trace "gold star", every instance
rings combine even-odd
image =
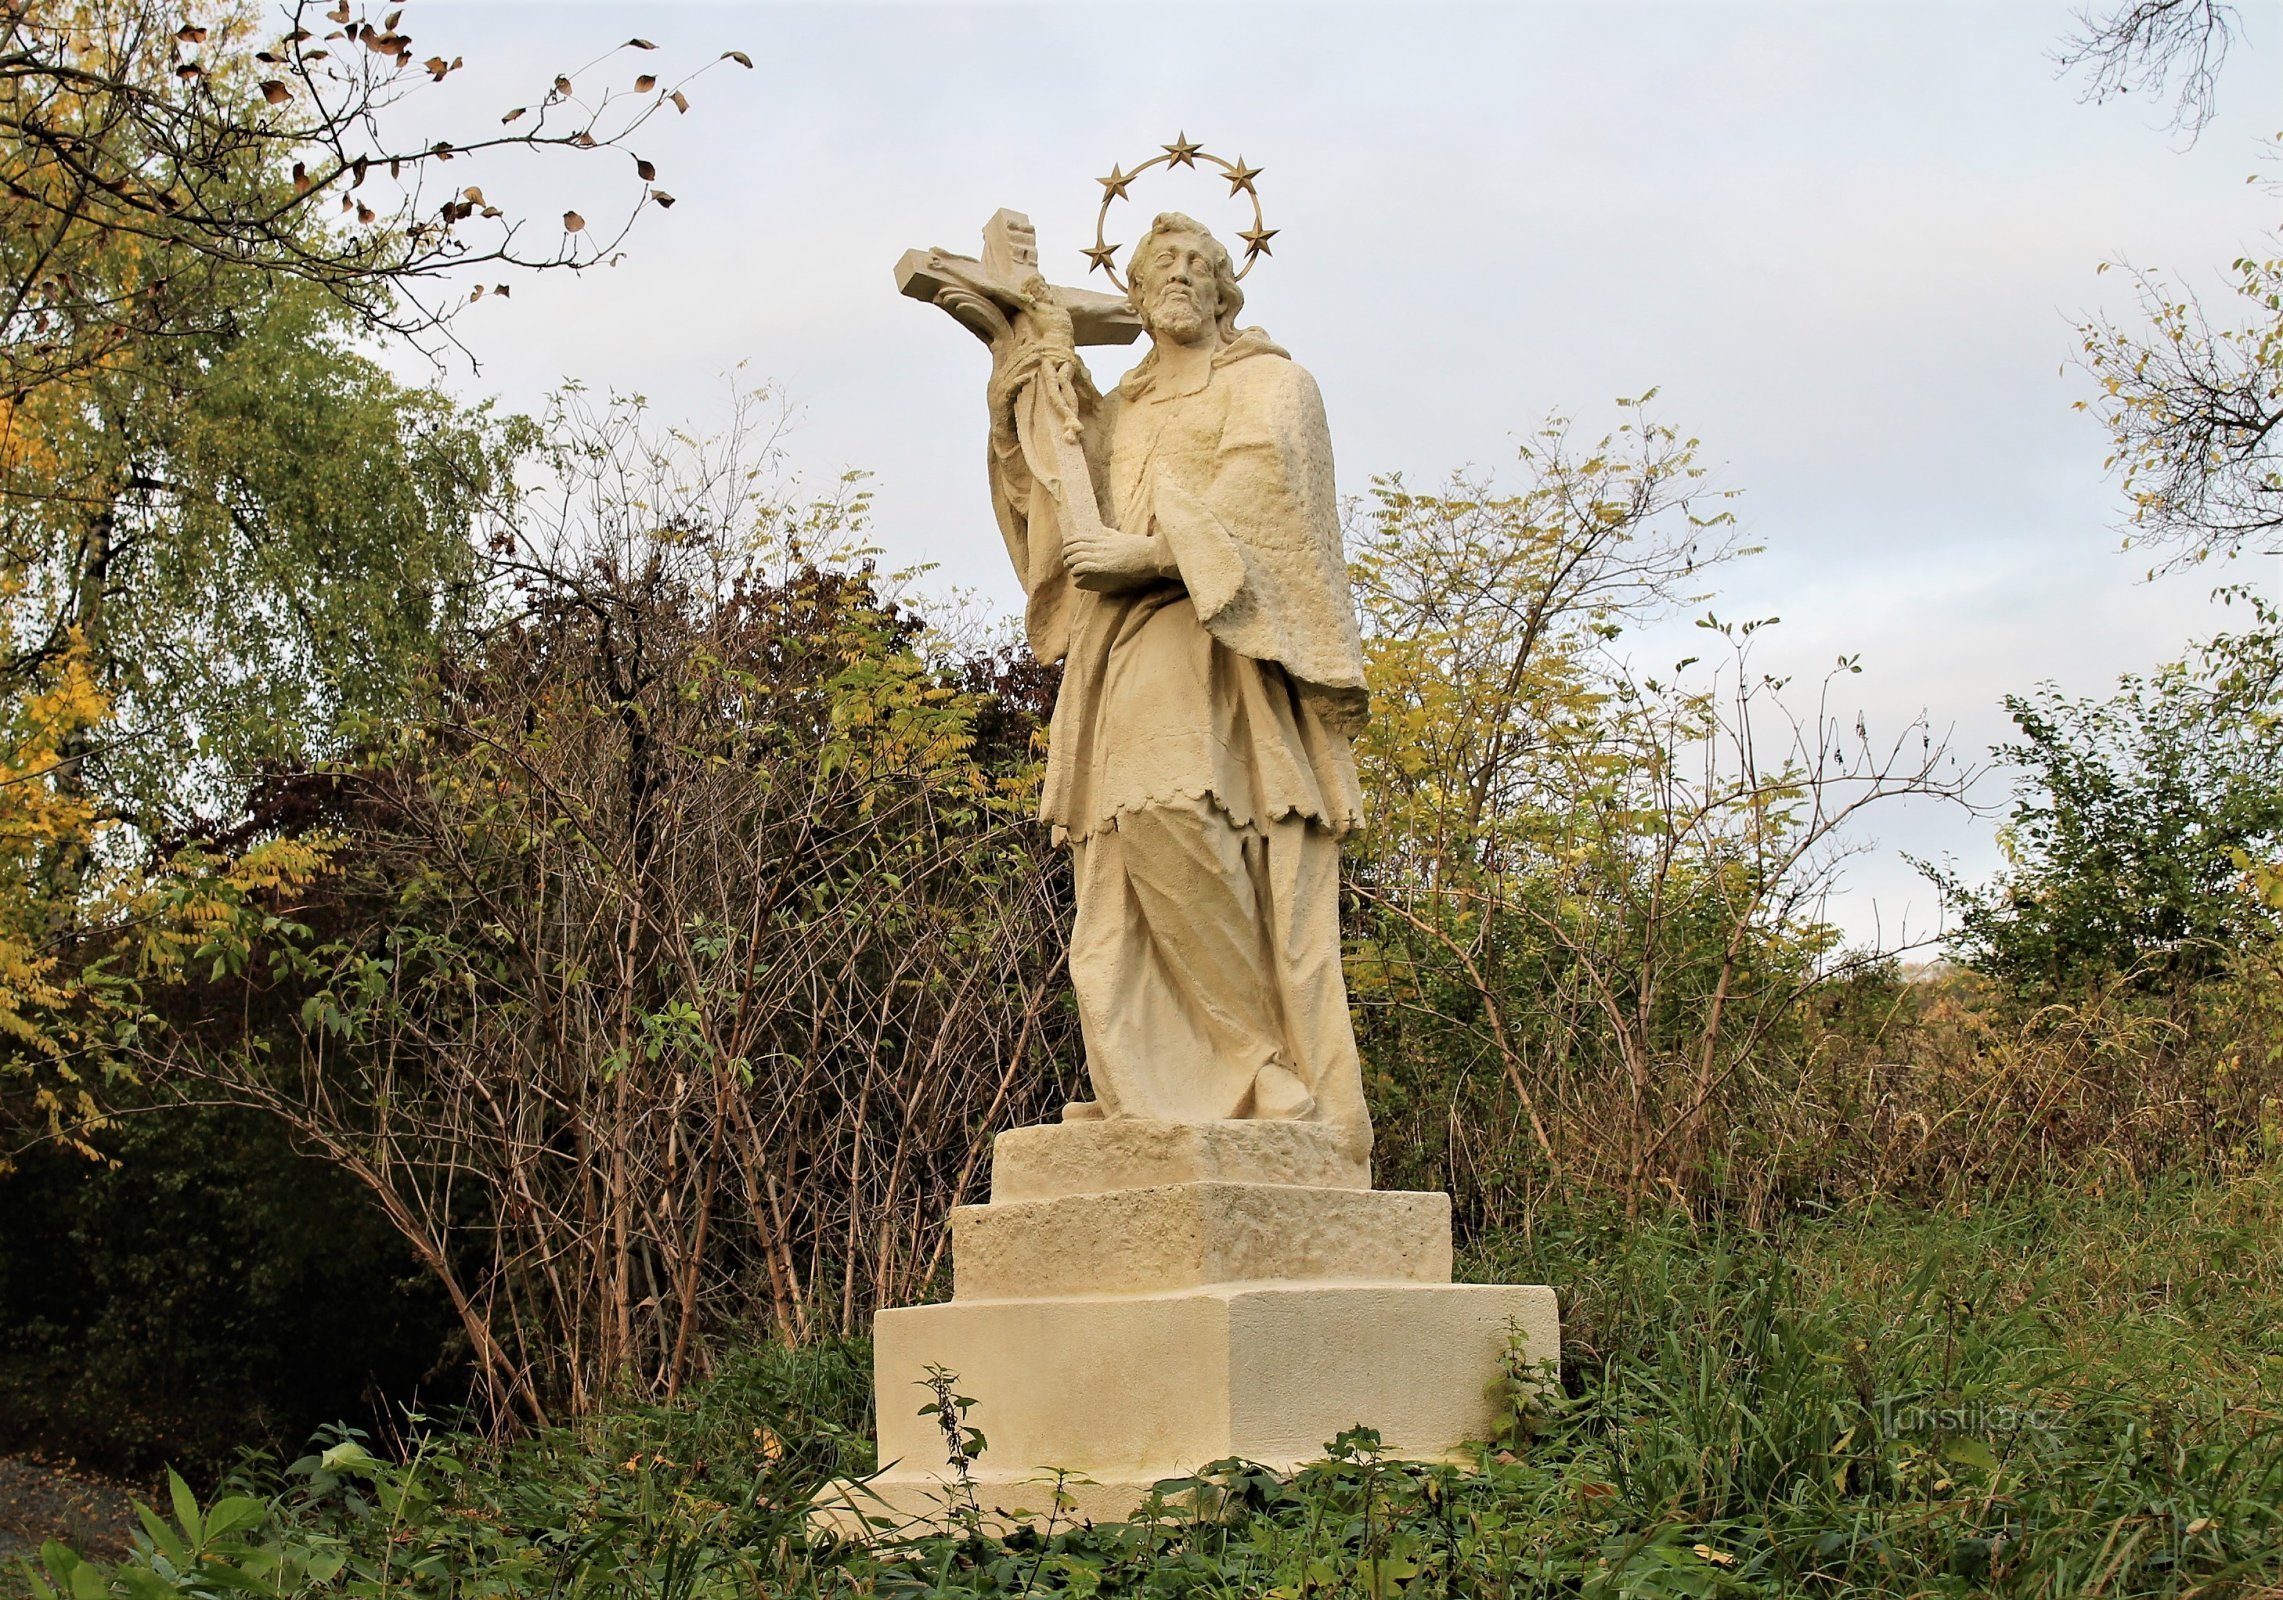
[[[1261,174],[1262,169],[1250,167],[1245,164],[1244,158],[1240,155],[1233,166],[1229,167],[1224,175],[1231,184],[1231,196],[1253,189],[1252,180]]]
[[[1247,241],[1247,249],[1246,253],[1248,262],[1255,256],[1273,254],[1267,242],[1281,230],[1256,228],[1251,230],[1241,230],[1237,236]]]
[[[1082,252],[1089,258],[1091,264],[1089,271],[1098,269],[1114,276],[1114,255],[1119,246],[1114,243],[1103,243],[1093,247],[1085,247]]]
[[[1111,174],[1097,180],[1107,192],[1104,200],[1128,198],[1127,190],[1135,175],[1124,171],[1114,162]]]
[[[1202,146],[1187,140],[1185,132],[1177,134],[1176,142],[1160,146],[1172,159],[1171,164],[1176,166],[1185,165],[1194,168],[1196,155],[1201,151]]]

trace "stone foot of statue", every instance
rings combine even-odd
[[[1307,1118],[1315,1109],[1314,1098],[1302,1081],[1286,1067],[1272,1063],[1259,1069],[1255,1077],[1252,1101],[1252,1115],[1257,1118],[1295,1120]]]
[[[1099,1103],[1094,1101],[1066,1102],[1061,1118],[1065,1122],[1078,1122],[1100,1120],[1104,1120],[1104,1113]]]

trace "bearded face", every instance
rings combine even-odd
[[[1137,312],[1149,333],[1182,344],[1195,343],[1215,327],[1219,309],[1219,296],[1214,259],[1205,241],[1197,236],[1174,233],[1159,236],[1138,273]]]

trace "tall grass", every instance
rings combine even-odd
[[[440,1438],[387,1462],[336,1453],[247,1479],[256,1520],[207,1555],[278,1594],[721,1596],[736,1595],[1486,1595],[2248,1595],[2283,1584],[2283,1169],[2229,1181],[2036,1196],[1974,1210],[1873,1207],[1767,1231],[1562,1210],[1470,1252],[1470,1272],[1560,1282],[1570,1318],[1559,1385],[1517,1395],[1509,1424],[1468,1469],[1389,1462],[1361,1430],[1328,1442],[1327,1458],[1287,1482],[1239,1463],[1218,1463],[1133,1523],[1003,1539],[928,1537],[850,1546],[810,1536],[801,1509],[816,1485],[866,1465],[865,1365],[861,1345],[754,1351],[679,1407],[619,1411],[503,1447]],[[51,1584],[66,1594],[221,1592],[146,1538],[153,1548],[116,1572],[51,1555]]]
[[[2175,1176],[2219,1176],[2257,1171],[2283,1154],[2283,950],[2240,951],[2227,971],[2178,993],[2138,987],[2129,975],[2028,1001],[1960,968],[1917,974],[1876,966],[1814,988],[1704,1109],[1705,1131],[1694,1160],[1666,1175],[1652,1198],[1758,1229],[1887,1198],[1935,1205],[2033,1195],[2053,1184],[2131,1190]],[[1437,1020],[1383,1031],[1366,1012],[1382,1185],[1451,1191],[1463,1240],[1530,1230],[1536,1216],[1625,1194],[1626,1091],[1621,1072],[1567,1032],[1537,1105],[1560,1165],[1542,1158],[1511,1086]],[[1526,984],[1516,983],[1510,1029],[1541,1032]],[[1685,1071],[1677,1057],[1658,1070]]]

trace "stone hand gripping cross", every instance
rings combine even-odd
[[[1065,550],[1097,544],[1107,535],[1083,448],[1072,359],[1057,352],[1083,345],[1131,344],[1142,327],[1125,297],[1047,284],[1039,273],[1034,230],[1025,215],[1003,208],[986,223],[980,260],[938,249],[908,250],[896,265],[896,279],[901,293],[942,307],[989,345],[1011,375],[1017,429],[1028,464],[1058,504]]]

